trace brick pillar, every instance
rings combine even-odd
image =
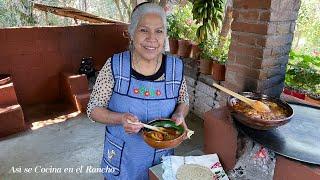
[[[228,61],[226,68],[226,79],[223,85],[236,91],[254,91],[274,96],[278,96],[281,94],[284,84],[286,65],[288,61],[288,56],[293,38],[293,34],[300,4],[300,0],[234,0],[233,8],[234,8],[233,16],[234,20],[232,24],[232,37]]]

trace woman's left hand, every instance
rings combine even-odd
[[[181,125],[183,126],[187,133],[190,131],[188,127],[187,126],[186,121],[185,123],[185,119],[183,115],[184,114],[178,113],[174,113],[171,118],[171,120],[175,122],[177,126],[178,125],[182,124]],[[186,135],[184,138],[184,140],[190,138]]]
[[[177,126],[178,125],[182,125],[187,131],[189,130],[186,124],[185,119],[183,115],[184,114],[178,113],[174,113],[171,118],[171,120],[175,122]]]
[[[175,122],[177,126],[178,125],[183,124],[185,120],[184,121],[184,117],[183,114],[179,113],[174,113],[171,118],[171,120]]]

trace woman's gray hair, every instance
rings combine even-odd
[[[142,17],[146,14],[152,13],[153,14],[158,14],[161,18],[162,19],[165,36],[165,42],[166,40],[167,32],[167,28],[166,23],[167,25],[166,18],[166,14],[163,8],[157,4],[153,3],[144,3],[142,4],[137,6],[136,9],[133,10],[131,17],[131,22],[128,27],[128,31],[130,39],[130,41],[132,41],[136,30],[139,22]],[[134,47],[130,47],[133,45],[129,45],[131,46],[128,48],[132,49]]]

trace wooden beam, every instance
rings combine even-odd
[[[73,19],[77,19],[90,22],[91,23],[115,23],[128,24],[126,23],[121,21],[110,19],[102,18],[98,16],[73,8],[69,7],[57,7],[34,3],[34,8],[35,8],[42,11],[48,12],[61,16],[73,18]]]

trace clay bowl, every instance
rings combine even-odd
[[[242,113],[237,111],[233,108],[233,104],[238,101],[240,101],[236,98],[231,96],[228,99],[228,106],[231,111],[231,115],[233,118],[241,123],[254,129],[263,130],[267,130],[275,128],[279,126],[281,126],[289,122],[293,116],[294,112],[292,108],[291,108],[289,104],[277,98],[270,97],[266,95],[256,93],[248,92],[244,92],[240,94],[251,99],[258,100],[264,100],[271,101],[275,103],[279,106],[284,108],[285,109],[287,114],[285,118],[270,120],[265,120],[258,118],[253,118],[249,117]]]
[[[174,128],[180,132],[181,132],[181,135],[178,137],[172,140],[162,141],[155,140],[147,136],[146,133],[151,130],[144,128],[143,127],[142,134],[143,138],[146,143],[152,147],[158,149],[174,148],[178,146],[184,139],[185,135],[186,137],[186,132],[182,125],[177,126],[174,122],[169,119],[160,119],[149,122],[148,124],[154,126],[168,128]]]

